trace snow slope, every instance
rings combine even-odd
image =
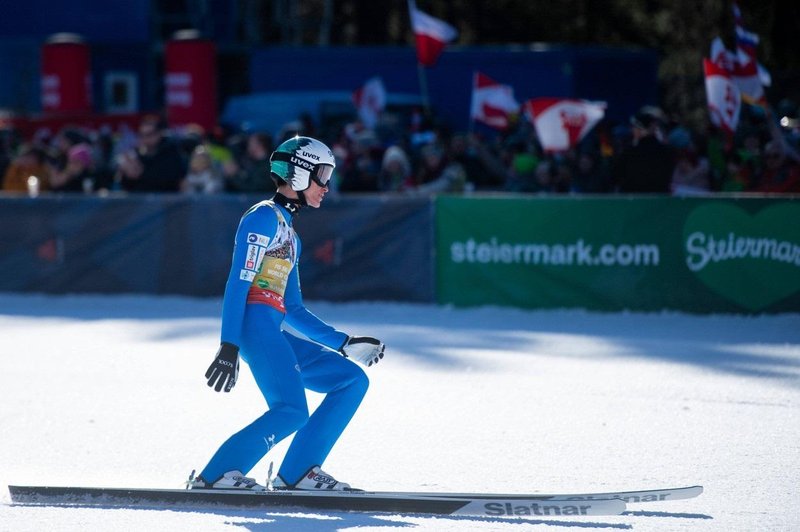
[[[678,314],[604,314],[573,311],[535,312],[501,308],[455,309],[421,305],[308,303],[311,310],[348,333],[375,335],[387,341],[387,359],[368,371],[372,384],[364,404],[324,466],[327,471],[356,486],[372,489],[520,492],[623,490],[704,484],[706,492],[697,499],[631,507],[620,517],[544,518],[447,518],[376,514],[251,511],[25,507],[11,505],[6,484],[95,485],[126,487],[179,487],[193,468],[201,468],[219,443],[266,408],[246,368],[231,395],[209,391],[202,376],[217,347],[220,301],[153,297],[57,297],[0,295],[3,383],[0,389],[0,531],[169,530],[331,531],[336,530],[498,530],[775,531],[800,530],[795,502],[800,484],[800,315],[760,316],[693,316]],[[263,482],[270,461],[279,462],[287,446],[285,441],[251,472]],[[309,394],[313,406],[320,398]]]

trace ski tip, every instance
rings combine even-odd
[[[689,498],[697,497],[703,493],[704,489],[703,485],[695,485],[681,488],[677,488],[673,490],[673,491],[676,496],[670,498],[670,499]]]
[[[683,500],[697,497],[703,493],[703,486],[698,485],[694,486],[690,486],[659,490],[653,490],[638,492],[623,492],[615,496],[622,499],[629,503],[641,503],[662,501]]]

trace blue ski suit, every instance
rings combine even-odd
[[[292,226],[292,213],[270,199],[254,205],[243,215],[237,230],[231,270],[227,281],[223,303],[221,341],[239,346],[241,359],[246,362],[269,408],[265,413],[225,441],[200,474],[212,483],[228,471],[237,470],[245,474],[277,443],[296,432],[279,471],[280,477],[291,483],[297,481],[312,467],[321,465],[358,408],[368,388],[368,378],[361,368],[337,352],[349,338],[346,334],[325,323],[305,308],[302,298],[297,265],[301,249],[300,241]],[[310,417],[304,389],[327,395]],[[284,323],[307,338],[302,338],[281,329]]]

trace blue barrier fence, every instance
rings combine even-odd
[[[128,293],[221,296],[230,266],[234,234],[241,214],[261,197],[225,195],[204,198],[178,195],[149,195],[106,198],[62,195],[47,198],[0,198],[0,291],[56,294],[79,293]],[[294,222],[304,244],[300,261],[304,296],[309,299],[344,300],[389,300],[425,302],[434,301],[431,200],[376,197],[328,198],[323,209],[304,209]]]

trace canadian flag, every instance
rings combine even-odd
[[[718,64],[708,59],[703,60],[707,99],[711,120],[716,125],[731,135],[736,129],[738,124],[741,105],[741,94],[738,86],[732,79],[730,72]]]
[[[356,90],[352,95],[352,99],[358,113],[359,117],[365,126],[370,129],[375,127],[382,112],[385,108],[386,104],[386,90],[380,77],[373,77],[367,81],[364,85]]]
[[[457,30],[446,22],[429,15],[417,9],[414,0],[409,0],[408,4],[412,26],[415,36],[417,55],[419,63],[427,67],[433,66],[437,61],[445,46],[450,42],[454,41],[458,36]]]
[[[565,151],[576,145],[605,115],[606,103],[574,99],[548,98],[535,98],[525,102],[523,109],[526,116],[533,124],[542,147],[547,152],[554,152]]]
[[[501,84],[486,75],[475,71],[473,78],[473,89],[471,103],[471,119],[484,123],[494,128],[502,130],[508,128],[510,115],[518,113],[521,105],[515,100],[512,86]]]

